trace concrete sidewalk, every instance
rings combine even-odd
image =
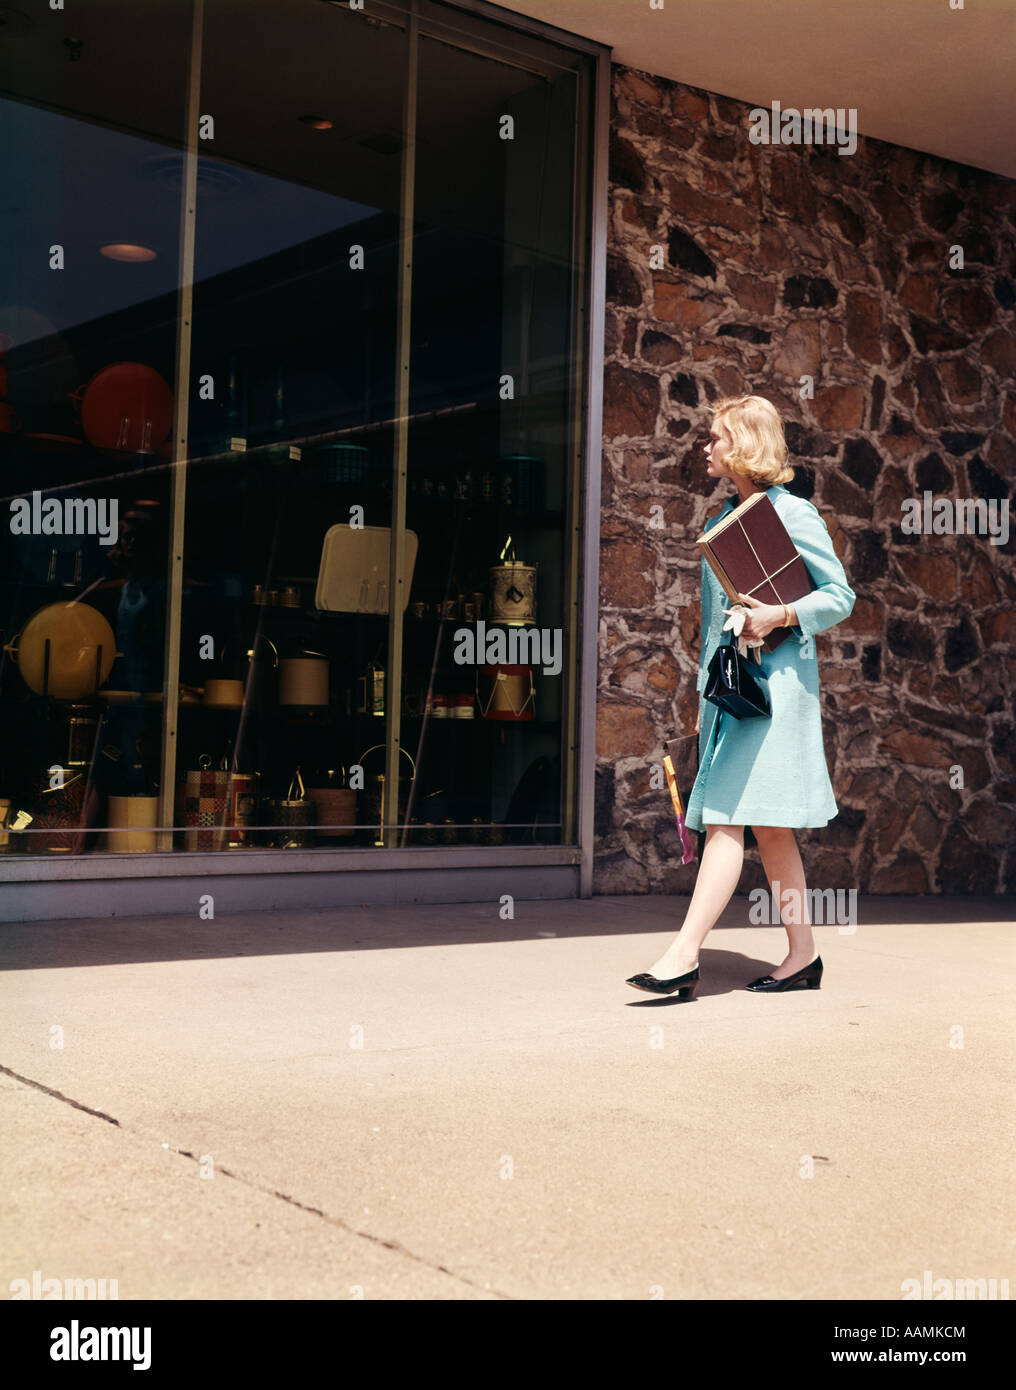
[[[525,1299],[900,1298],[904,1279],[1007,1278],[1016,1291],[1012,1181],[1014,948],[1012,899],[861,899],[856,934],[816,928],[826,972],[821,991],[757,997],[741,987],[786,953],[780,927],[747,927],[747,899],[735,899],[702,954],[703,987],[691,1004],[635,993],[622,981],[651,964],[680,922],[685,900],[655,897],[515,903],[515,921],[500,921],[497,904],[190,919],[150,918],[0,927],[0,1083],[6,1199],[0,1219],[0,1297],[16,1278],[117,1278],[120,1298],[302,1298]]]

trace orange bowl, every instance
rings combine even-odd
[[[96,448],[113,451],[155,453],[164,442],[172,429],[174,396],[170,387],[159,373],[145,364],[136,362],[118,362],[101,369],[81,391],[72,393],[72,399],[80,400],[81,427],[88,441]]]

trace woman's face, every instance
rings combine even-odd
[[[730,452],[733,446],[731,438],[722,425],[714,422],[711,431],[709,444],[706,448],[707,464],[707,473],[714,478],[729,478],[733,476],[723,465],[723,461]]]

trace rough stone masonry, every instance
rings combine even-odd
[[[994,893],[1016,888],[1016,540],[997,546],[981,535],[904,535],[900,505],[928,489],[937,497],[1007,499],[1016,475],[1016,182],[915,151],[863,138],[850,159],[828,146],[759,146],[748,140],[750,105],[614,65],[611,133],[598,696],[596,892],[688,893],[697,867],[682,867],[668,794],[650,786],[650,767],[662,761],[664,741],[694,727],[699,631],[699,559],[693,541],[731,489],[706,477],[702,451],[711,421],[707,402],[744,391],[768,396],[784,414],[797,491],[822,511],[858,598],[851,619],[817,638],[827,755],[840,813],[826,828],[797,832],[811,883],[875,893]],[[760,862],[751,854],[738,892],[763,884]],[[814,376],[814,399],[800,399],[800,377]],[[963,269],[949,268],[954,246],[963,247]],[[962,767],[963,788],[950,787],[950,769]],[[663,247],[663,264],[655,267],[651,247]]]

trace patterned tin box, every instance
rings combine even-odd
[[[205,851],[244,847],[252,843],[252,833],[248,827],[254,825],[258,794],[258,773],[231,772],[225,768],[213,769],[211,756],[201,755],[199,769],[187,771],[183,781],[177,782],[177,823],[185,828],[184,843],[187,850]]]

